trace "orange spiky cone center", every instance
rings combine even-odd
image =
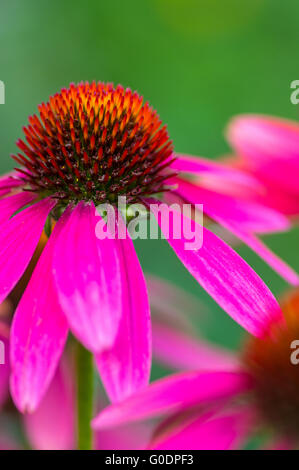
[[[244,355],[244,361],[255,381],[255,403],[262,419],[267,426],[280,435],[289,439],[299,445],[299,364],[295,358],[299,359],[299,290],[285,297],[282,303],[282,308],[286,323],[272,325],[269,334],[266,338],[262,339],[255,338],[250,341]],[[294,343],[297,339],[298,354]]]
[[[19,176],[30,190],[43,194],[52,195],[64,202],[82,200],[92,200],[97,203],[116,201],[118,196],[126,196],[129,202],[134,201],[141,197],[159,193],[169,189],[165,183],[169,176],[168,167],[173,151],[166,126],[161,127],[161,122],[156,112],[137,93],[119,86],[94,82],[76,85],[72,84],[50,98],[48,103],[39,105],[39,116],[35,115],[29,118],[29,125],[24,127],[25,141],[20,139],[17,144],[22,153],[12,156],[20,165]]]

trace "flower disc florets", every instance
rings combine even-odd
[[[48,103],[39,105],[39,116],[35,115],[29,118],[29,125],[24,130],[26,141],[20,140],[16,143],[22,152],[12,157],[23,167],[18,170],[27,188],[43,195],[52,195],[64,202],[83,200],[92,200],[96,203],[113,202],[120,196],[126,196],[129,203],[141,197],[159,193],[168,189],[164,181],[170,176],[167,170],[173,151],[166,126],[161,127],[161,122],[156,112],[137,93],[118,85],[98,83],[88,83],[74,84],[51,97]]]

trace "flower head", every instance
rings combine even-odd
[[[39,115],[29,116],[29,124],[23,128],[26,141],[19,139],[17,145],[22,152],[12,157],[23,167],[18,169],[19,177],[30,190],[45,196],[53,195],[66,205],[69,201],[91,200],[96,203],[116,201],[119,195],[125,195],[128,201],[134,201],[136,197],[152,195],[165,190],[164,180],[168,177],[165,173],[166,162],[174,151],[165,126],[161,127],[162,122],[157,114],[141,96],[119,85],[115,88],[112,84],[94,83],[71,84],[68,89],[63,89],[39,106]]]
[[[147,204],[154,199],[156,208],[150,207],[163,232],[168,223],[173,224],[166,239],[182,263],[219,305],[253,334],[258,335],[273,303],[259,277],[232,248],[210,231],[171,206],[166,196],[175,196],[193,204],[202,203],[206,214],[235,233],[238,226],[243,229],[240,236],[262,256],[291,282],[298,283],[298,275],[257,242],[247,237],[253,233],[288,229],[288,220],[275,210],[225,197],[222,192],[212,192],[196,187],[183,177],[175,178],[172,173],[183,172],[205,175],[231,183],[253,184],[252,178],[235,169],[204,160],[174,155],[166,128],[162,126],[156,112],[137,94],[118,86],[92,83],[73,85],[50,98],[48,103],[39,106],[40,116],[29,117],[29,124],[24,130],[27,142],[17,141],[21,152],[15,158],[22,167],[0,179],[0,219],[3,223],[0,235],[1,258],[0,283],[0,302],[8,296],[24,273],[33,256],[47,221],[55,219],[56,224],[50,224],[51,233],[14,315],[11,331],[11,388],[13,399],[20,410],[33,412],[39,405],[53,378],[70,330],[82,345],[93,353],[102,381],[111,400],[118,401],[141,389],[148,383],[151,365],[151,324],[146,282],[122,213],[117,213],[117,227],[114,235],[101,240],[95,233],[99,220],[106,226],[106,221],[95,211],[95,204],[102,202],[115,203],[117,196],[125,195],[129,201],[134,202],[139,199]],[[175,237],[173,228],[181,227],[186,222],[193,228],[192,233],[203,233],[204,243],[201,249],[185,250],[185,242],[189,240],[181,229],[181,238]],[[239,295],[248,287],[268,299],[267,305]],[[164,192],[164,204],[157,198]]]
[[[268,431],[266,447],[276,448],[297,448],[299,440],[298,428],[299,410],[298,389],[299,385],[298,364],[291,361],[292,343],[297,340],[296,356],[298,359],[299,327],[299,295],[297,289],[281,301],[282,311],[276,304],[276,314],[272,308],[267,318],[263,317],[264,327],[257,336],[250,339],[245,348],[237,357],[223,349],[222,355],[219,348],[198,339],[196,344],[194,336],[184,334],[175,326],[155,330],[156,353],[164,362],[172,367],[177,363],[177,366],[189,369],[154,382],[145,390],[119,404],[111,405],[101,412],[93,422],[96,429],[103,429],[126,423],[148,419],[159,415],[166,416],[147,445],[152,449],[221,449],[242,448],[250,437],[262,429]],[[254,299],[254,292],[247,289],[246,294]],[[165,343],[162,348],[162,336]],[[196,364],[199,370],[194,370]]]

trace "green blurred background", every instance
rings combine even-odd
[[[260,112],[297,119],[299,107],[290,104],[290,82],[298,78],[299,0],[129,0],[99,1],[53,0],[49,3],[32,0],[1,1],[0,36],[1,54],[0,79],[6,84],[6,104],[0,106],[0,144],[1,148],[0,171],[12,169],[13,163],[9,156],[15,149],[15,143],[29,114],[35,112],[38,104],[72,81],[91,80],[112,81],[138,90],[158,111],[168,126],[177,151],[214,158],[230,151],[222,134],[228,119],[234,114],[246,112]],[[216,306],[183,268],[164,241],[143,241],[136,244],[141,261],[145,271],[167,278],[198,297],[205,306],[197,309],[202,331],[210,338],[234,349],[244,337],[243,331]],[[292,233],[267,237],[270,246],[299,270],[298,233],[294,229]],[[259,273],[275,293],[279,294],[286,289],[287,285],[248,249],[240,246],[239,251]],[[162,372],[154,368],[153,378]]]

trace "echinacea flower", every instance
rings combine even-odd
[[[249,197],[264,204],[275,208],[286,215],[299,217],[299,186],[298,182],[299,164],[299,123],[284,119],[268,116],[250,114],[237,116],[230,121],[227,131],[227,137],[235,152],[236,158],[228,163],[236,166],[253,175],[263,184],[263,192],[253,192]]]
[[[212,345],[203,349],[204,353],[202,358],[202,345],[200,339],[193,351],[193,359],[190,352],[194,340],[177,332],[163,338],[166,343],[169,339],[169,347],[162,349],[164,359],[171,365],[183,362],[190,369],[193,363],[199,366],[197,371],[180,372],[152,383],[148,388],[118,404],[112,404],[99,414],[93,421],[94,428],[103,430],[128,423],[166,415],[149,442],[147,448],[159,450],[229,449],[242,448],[250,438],[257,434],[264,433],[264,441],[259,441],[262,447],[276,449],[288,449],[297,448],[299,443],[299,401],[298,397],[299,381],[299,295],[298,290],[286,296],[281,303],[281,309],[269,291],[264,293],[263,302],[267,305],[268,315],[262,315],[259,319],[264,325],[257,337],[252,337],[236,357],[231,356],[231,361],[225,349],[222,358],[218,346],[214,351]],[[244,294],[256,301],[256,295],[248,289]],[[175,347],[176,341],[174,334],[178,340],[178,347]],[[217,369],[217,354],[219,364]]]
[[[95,210],[96,204],[105,203],[115,206],[118,196],[125,196],[130,203],[154,199],[159,207],[153,212],[163,231],[170,218],[173,230],[179,227],[188,219],[194,229],[197,223],[165,205],[159,205],[159,197],[165,193],[176,194],[168,182],[174,176],[171,168],[174,158],[172,146],[165,126],[161,128],[161,122],[157,114],[137,93],[123,87],[93,82],[70,86],[50,98],[48,103],[39,106],[39,115],[30,116],[28,126],[24,127],[25,141],[19,140],[17,144],[21,152],[13,157],[22,166],[0,180],[1,258],[0,285],[0,303],[11,292],[25,271],[34,253],[44,228],[50,236],[15,312],[11,330],[11,390],[14,401],[21,411],[33,412],[37,408],[53,377],[65,345],[69,330],[80,343],[94,355],[104,385],[111,400],[118,401],[148,384],[151,362],[151,337],[149,308],[145,280],[122,214],[117,212],[118,225],[114,236],[100,239],[96,236],[96,226],[99,220],[106,222]],[[177,239],[170,230],[167,240],[187,269],[207,291],[232,317],[242,316],[244,325],[254,334],[259,330],[258,316],[263,317],[264,307],[257,302],[254,306],[239,294],[246,285],[259,292],[263,283],[256,274],[228,245],[207,229],[203,228],[204,246],[199,250],[185,250],[185,237]],[[247,226],[258,227],[264,231],[286,229],[289,221],[274,210],[265,209],[258,213],[260,206],[243,210],[235,210],[232,204],[225,209],[226,215]],[[248,181],[248,177],[237,170],[224,169],[200,159],[197,163],[203,172],[216,173],[229,180]],[[182,158],[182,169],[190,170],[188,161]],[[287,271],[294,282],[297,274]],[[253,310],[255,321],[248,320]],[[119,237],[117,230],[125,233],[125,237]]]

